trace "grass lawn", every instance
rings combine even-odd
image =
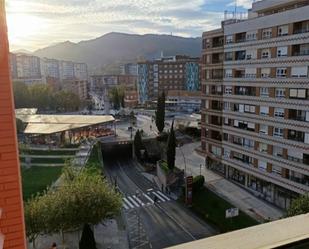
[[[196,193],[193,193],[193,201],[192,210],[199,216],[207,222],[212,224],[216,226],[219,230],[222,233],[226,232],[240,229],[252,226],[259,224],[259,223],[244,213],[240,211],[239,216],[231,219],[225,219],[225,210],[234,206],[229,203],[218,196],[216,194],[205,188]]]
[[[23,192],[23,196],[24,200],[30,199],[29,198],[33,195],[34,195],[39,192],[40,193],[43,191],[55,181],[56,181],[61,174],[62,172],[62,167],[37,167],[33,166],[32,168],[26,169],[22,167],[22,176]]]

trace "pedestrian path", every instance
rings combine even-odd
[[[160,191],[152,190],[145,193],[143,193],[136,195],[128,195],[124,197],[123,198],[123,208],[126,210],[134,209],[147,206],[154,205],[155,199],[157,203],[161,203],[166,202],[171,200],[170,198]]]

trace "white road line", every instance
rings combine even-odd
[[[164,199],[159,195],[155,192],[151,192],[156,196],[163,202],[167,201]]]
[[[152,200],[147,194],[143,193],[143,195],[152,203],[150,204],[154,204],[153,198]]]
[[[127,198],[137,207],[139,207],[139,204],[130,196]]]
[[[156,192],[168,201],[170,201],[170,198],[163,194],[162,192],[158,191]]]
[[[127,205],[128,203],[128,206],[131,206],[129,207],[134,208],[134,205],[133,205],[125,198],[122,199],[126,202]]]
[[[142,206],[146,205],[137,197],[138,196],[133,195],[133,198]]]
[[[123,203],[123,207],[127,210],[130,208],[125,204],[127,203]]]

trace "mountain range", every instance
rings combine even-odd
[[[112,32],[95,39],[83,41],[75,43],[68,41],[44,48],[32,53],[37,56],[57,59],[62,60],[70,60],[78,62],[84,62],[88,64],[90,71],[94,72],[98,72],[110,67],[114,64],[117,69],[119,64],[129,62],[136,62],[142,59],[151,59],[158,58],[162,52],[167,56],[179,54],[184,55],[189,55],[195,57],[199,57],[201,54],[201,50],[202,38],[187,38],[170,35],[158,35],[154,34],[138,35]]]

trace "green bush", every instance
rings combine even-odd
[[[200,175],[193,178],[193,192],[199,191],[199,190],[203,188],[205,181],[205,180],[204,176]]]

